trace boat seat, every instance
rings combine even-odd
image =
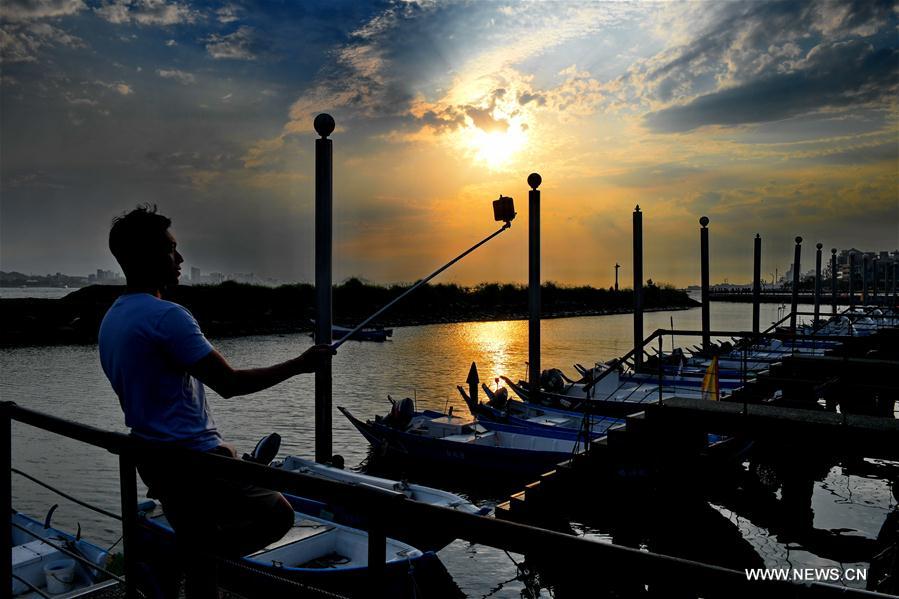
[[[315,521],[303,519],[298,519],[293,526],[284,537],[249,556],[253,557],[270,551],[288,545],[334,530],[336,526]]]

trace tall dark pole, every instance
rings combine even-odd
[[[872,296],[875,304],[876,304],[877,294],[878,278],[878,274],[879,258],[876,257],[871,260],[872,268]]]
[[[531,189],[529,193],[529,338],[529,389],[536,402],[540,400],[541,350],[540,333],[541,303],[540,248],[540,192],[538,188],[542,181],[541,175],[533,173],[528,176],[527,181]]]
[[[754,238],[753,283],[753,294],[752,329],[754,335],[758,335],[760,328],[760,304],[761,282],[761,239],[759,233]]]
[[[621,265],[616,262],[615,267],[615,280],[614,289],[617,293],[619,289],[619,272],[620,266]]]
[[[822,250],[823,244],[817,242],[816,247],[816,265],[815,276],[814,299],[814,315],[813,326],[817,326],[817,321],[819,320],[820,304],[821,286]]]
[[[869,259],[867,255],[864,254],[862,262],[862,305],[868,305],[868,269]]]
[[[832,305],[832,315],[836,317],[837,311],[838,297],[837,274],[837,248],[831,248],[831,263]]]
[[[893,303],[894,308],[897,303],[897,266],[899,266],[895,258],[892,264],[892,285]]]
[[[709,223],[709,218],[703,215],[699,220],[701,227],[700,233],[701,251],[701,291],[702,313],[702,344],[703,352],[708,353],[710,350],[710,311],[709,288],[709,239],[707,227]]]
[[[633,289],[634,297],[633,331],[634,339],[634,363],[635,369],[641,368],[643,361],[643,352],[642,345],[644,337],[643,332],[643,248],[642,215],[638,204],[633,211],[633,265],[634,285]]]
[[[315,344],[328,344],[332,343],[332,226],[333,204],[333,165],[332,142],[328,137],[335,129],[335,121],[330,115],[322,113],[315,117],[314,128],[321,138],[315,140],[315,271],[316,305]],[[332,366],[330,359],[315,371],[315,460],[320,463],[328,461],[332,458]]]
[[[791,307],[790,328],[791,332],[795,333],[796,329],[796,313],[798,310],[798,301],[801,265],[801,248],[802,236],[796,236],[795,242],[793,270],[792,293]]]

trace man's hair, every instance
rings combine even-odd
[[[166,231],[171,225],[171,219],[157,213],[156,205],[144,204],[138,206],[133,210],[113,219],[109,235],[109,246],[112,253],[124,271],[126,275],[135,267],[139,267],[147,255],[152,253]]]

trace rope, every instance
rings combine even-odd
[[[120,515],[109,512],[101,508],[91,505],[68,494],[22,471],[15,468],[11,468],[11,472],[18,474],[47,489],[81,506],[114,519],[121,521],[122,517]]]

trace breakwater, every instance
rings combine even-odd
[[[228,282],[212,286],[179,286],[170,291],[167,298],[186,306],[195,315],[206,335],[216,338],[263,334],[296,333],[310,330],[315,307],[314,286],[305,284],[289,285],[273,288]],[[100,322],[109,307],[124,290],[122,286],[90,286],[73,292],[60,299],[21,298],[0,300],[0,346],[86,344],[95,343]],[[485,283],[469,288],[453,284],[425,285],[414,296],[401,302],[376,323],[387,326],[518,319],[527,317],[527,287],[513,284]],[[572,287],[546,283],[541,287],[544,318],[611,314],[631,311],[633,304],[633,291],[628,289],[616,291],[585,286]],[[402,293],[409,285],[378,286],[351,279],[333,288],[335,323],[352,325]],[[643,288],[645,308],[653,310],[688,308],[699,305],[684,292],[665,286],[651,285]]]

